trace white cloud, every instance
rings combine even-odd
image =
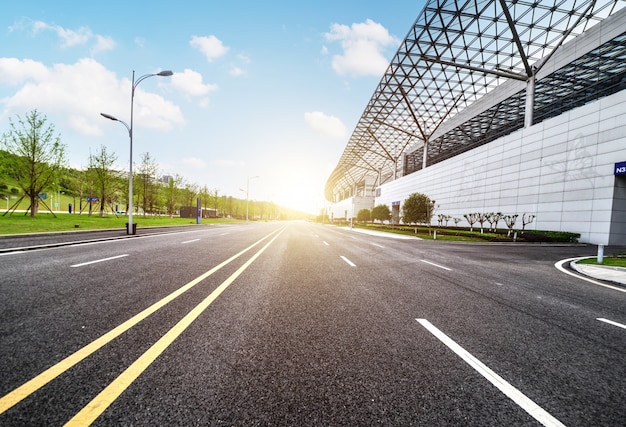
[[[350,26],[338,24],[333,24],[329,33],[324,34],[327,41],[333,42],[339,41],[343,50],[343,54],[333,56],[332,67],[339,75],[370,75],[381,76],[385,71],[389,62],[382,53],[389,46],[397,46],[399,40],[392,36],[382,25],[368,19],[363,23],[355,23]]]
[[[46,66],[39,62],[28,59],[20,60],[16,58],[0,58],[0,73],[3,83],[7,83],[11,85],[16,85],[31,80],[40,80],[45,79],[48,73]]]
[[[64,48],[86,45],[91,42],[95,42],[92,48],[92,54],[113,49],[115,45],[113,39],[107,36],[98,35],[93,33],[90,28],[84,26],[74,30],[65,28],[58,25],[54,25],[41,21],[32,21],[25,19],[9,27],[9,31],[21,30],[30,27],[35,35],[41,32],[46,31],[54,32],[61,41],[61,46]]]
[[[191,96],[203,96],[218,89],[217,84],[204,84],[202,75],[194,70],[186,69],[182,72],[175,72],[171,78],[171,86],[176,89],[181,91],[185,94]]]
[[[241,76],[246,74],[246,72],[242,69],[239,67],[232,65],[230,69],[229,74],[233,76]]]
[[[93,59],[89,58],[82,59],[73,64],[56,64],[50,67],[31,60],[18,61],[13,58],[0,58],[0,74],[10,76],[14,84],[21,85],[15,93],[0,99],[0,118],[36,109],[47,115],[54,115],[59,122],[59,127],[67,126],[82,135],[102,135],[106,122],[100,116],[100,112],[105,112],[128,122],[129,100],[131,81],[127,78],[118,79],[115,74]],[[180,108],[159,95],[143,91],[140,86],[135,93],[134,110],[135,126],[166,130],[172,129],[176,125],[185,123]]]
[[[96,35],[96,44],[92,47],[91,51],[92,55],[101,52],[106,51],[113,50],[116,44],[114,40],[111,37]]]
[[[238,54],[237,57],[242,63],[247,64],[251,63],[251,59],[247,56],[243,54]]]
[[[338,139],[346,137],[347,133],[346,127],[339,118],[327,115],[321,112],[306,112],[304,115],[304,120],[309,127],[329,137]]]
[[[191,38],[190,45],[204,54],[206,58],[209,62],[224,55],[228,52],[229,48],[223,45],[222,41],[212,35],[210,36],[194,36]]]

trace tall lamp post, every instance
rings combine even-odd
[[[169,76],[173,75],[173,72],[169,70],[162,71],[158,73],[141,75],[136,81],[135,78],[135,72],[133,69],[132,79],[131,100],[130,125],[123,121],[109,114],[101,113],[102,116],[108,119],[122,123],[128,131],[130,142],[130,155],[129,178],[129,195],[128,212],[129,218],[127,226],[127,234],[131,235],[135,233],[135,229],[133,226],[133,220],[132,216],[133,212],[133,159],[133,120],[134,102],[135,88],[144,80],[153,76]]]
[[[248,216],[249,196],[249,184],[251,179],[259,178],[259,176],[256,176],[252,177],[248,177],[247,180],[246,190],[240,189],[240,191],[244,191],[246,195],[246,224],[248,224]]]

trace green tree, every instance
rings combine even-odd
[[[181,204],[180,200],[181,188],[184,184],[184,179],[181,175],[177,174],[170,178],[165,188],[165,200],[167,212],[172,218],[176,211],[177,207]]]
[[[373,208],[372,211],[371,215],[372,221],[376,221],[377,220],[382,222],[390,220],[391,214],[390,210],[388,206],[383,204],[384,205],[378,205]]]
[[[435,208],[435,202],[422,193],[412,193],[404,202],[402,206],[402,222],[409,224],[416,224],[420,223],[425,224],[430,224]]]
[[[371,219],[371,213],[369,209],[362,209],[358,211],[357,216],[357,221],[362,222],[369,222]]]
[[[2,135],[2,145],[10,153],[15,155],[15,162],[12,166],[9,173],[30,200],[30,215],[34,218],[38,209],[39,194],[49,187],[58,177],[58,173],[63,167],[65,160],[65,146],[61,143],[59,135],[55,135],[55,130],[53,124],[47,125],[47,117],[36,110],[27,113],[25,119],[18,115],[17,124],[9,119],[10,130]]]
[[[115,191],[115,173],[113,166],[117,159],[116,155],[107,151],[106,147],[102,145],[99,152],[94,155],[90,153],[89,158],[88,174],[90,175],[96,191],[100,200],[100,216],[104,215],[107,201],[111,202],[111,197]]]
[[[142,155],[142,158],[137,175],[141,182],[138,193],[138,198],[140,195],[144,218],[148,212],[152,213],[154,212],[158,197],[158,190],[160,186],[158,182],[158,175],[159,167],[154,158],[147,152]]]

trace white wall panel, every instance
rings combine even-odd
[[[518,221],[521,228],[521,215],[525,212],[536,214],[536,219],[527,228],[569,231],[581,233],[581,241],[608,245],[613,201],[613,163],[626,160],[626,90],[598,101],[581,107],[527,129],[521,130],[485,145],[381,186],[381,195],[374,204],[390,204],[395,201],[403,202],[412,192],[421,192],[435,200],[439,206],[438,213],[461,217],[464,213],[498,211],[508,214],[520,214]],[[464,219],[459,225],[468,225]]]

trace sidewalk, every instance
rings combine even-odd
[[[348,227],[338,227],[338,228],[349,231],[365,234],[376,236],[391,238],[397,239],[410,240],[422,240],[421,238],[414,236],[393,233],[366,229],[356,227],[352,227],[346,226]]]
[[[626,268],[594,265],[582,264],[575,262],[570,263],[571,268],[584,275],[600,280],[609,281],[621,284],[626,286]]]

